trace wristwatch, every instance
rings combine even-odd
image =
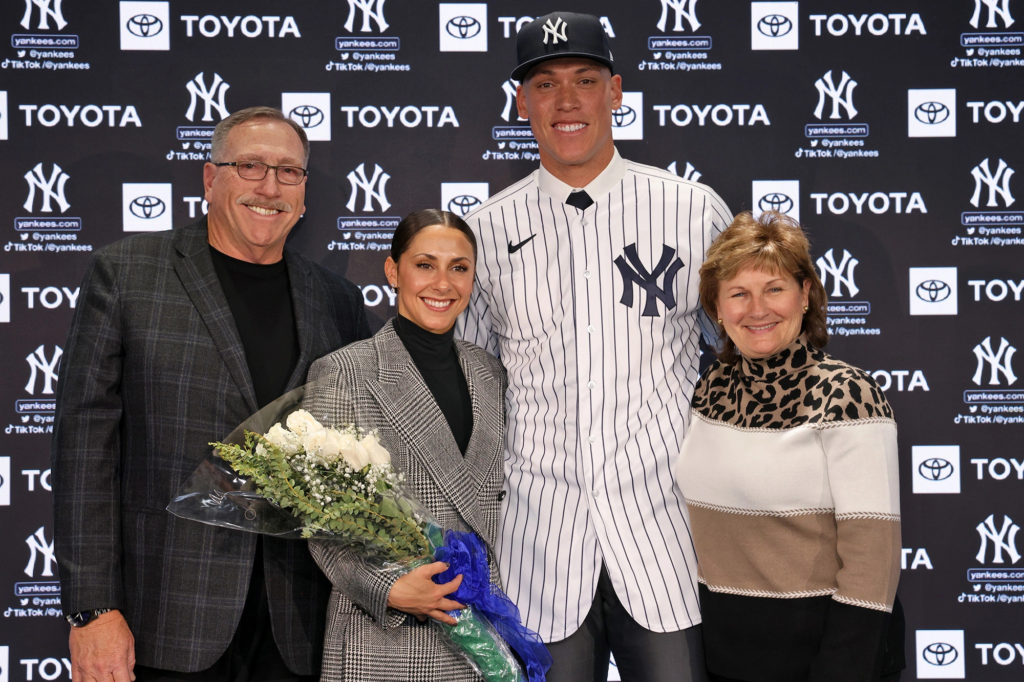
[[[115,610],[107,608],[105,609],[95,609],[83,611],[68,615],[65,618],[73,628],[84,627],[96,617],[100,615]]]

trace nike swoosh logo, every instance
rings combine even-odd
[[[508,244],[509,254],[513,254],[522,248],[528,243],[535,238],[536,234],[531,235],[531,236],[519,243],[514,245],[510,240]]]

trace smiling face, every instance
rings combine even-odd
[[[542,163],[549,172],[573,187],[582,187],[599,174],[607,165],[614,153],[612,134],[612,111],[619,108],[622,100],[621,77],[611,75],[610,70],[593,60],[578,58],[559,58],[545,61],[532,70],[517,91],[517,105],[520,117],[528,118],[540,149]]]
[[[808,306],[811,283],[808,279],[801,287],[791,275],[769,272],[748,267],[741,269],[733,278],[719,282],[717,306],[718,313],[727,334],[742,355],[749,358],[761,358],[770,356],[792,343],[800,334],[803,318],[804,308]]]
[[[385,271],[391,287],[398,290],[398,313],[432,333],[445,333],[453,327],[458,316],[467,306],[472,292],[475,272],[473,248],[466,236],[457,229],[441,225],[433,225],[424,228],[415,234],[397,263],[390,257],[385,261]]]
[[[209,203],[208,220],[210,244],[219,251],[235,258],[257,263],[272,263],[281,260],[286,237],[304,211],[305,177],[299,185],[285,185],[278,182],[275,171],[270,170],[262,181],[242,179],[234,166],[217,167],[208,162],[204,167],[205,198]],[[287,165],[305,167],[303,145],[298,135],[287,123],[267,118],[255,118],[237,125],[228,134],[219,162],[259,161],[271,165]]]

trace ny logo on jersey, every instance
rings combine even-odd
[[[656,304],[658,299],[670,310],[677,306],[673,287],[677,272],[684,267],[684,263],[677,257],[673,260],[677,250],[664,244],[660,260],[654,270],[649,272],[640,259],[635,244],[624,247],[624,258],[620,255],[614,261],[623,279],[623,294],[619,302],[632,309],[634,300],[632,284],[636,284],[647,293],[647,299],[641,317],[661,317]],[[656,280],[664,274],[663,287],[658,287]]]

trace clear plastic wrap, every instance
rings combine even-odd
[[[372,432],[364,432],[353,424],[327,429],[301,408],[311,384],[285,394],[246,420],[203,461],[166,508],[180,517],[212,525],[284,538],[318,538],[340,543],[376,570],[404,573],[434,560],[448,562],[449,569],[434,578],[441,585],[462,574],[463,582],[449,598],[466,606],[449,614],[457,620],[455,627],[432,621],[446,635],[445,640],[488,682],[542,682],[551,659],[537,635],[520,624],[517,608],[491,583],[486,547],[475,534],[443,529],[404,484],[404,475],[392,466],[389,455]]]

